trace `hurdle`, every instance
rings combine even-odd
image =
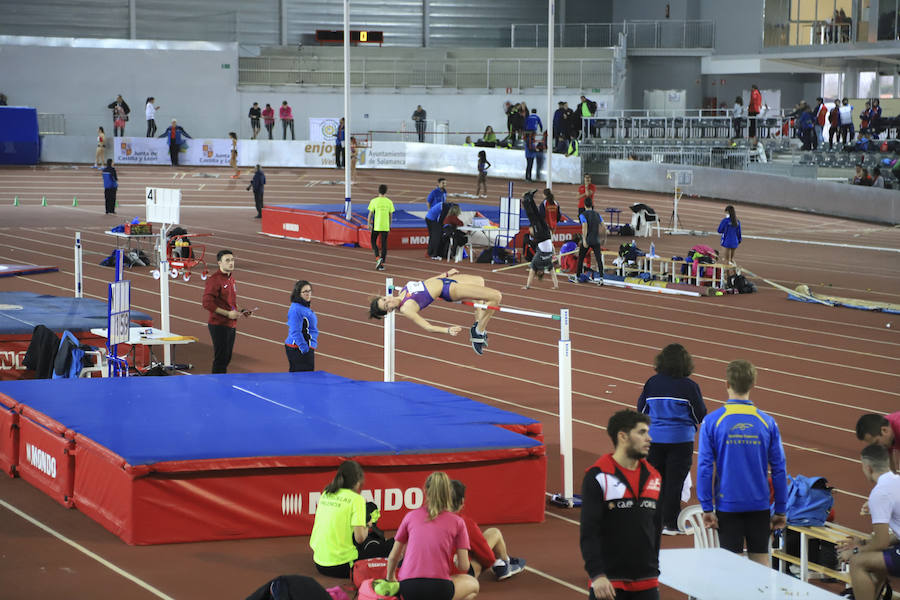
[[[476,308],[529,317],[546,319],[560,322],[560,334],[558,342],[558,389],[560,440],[560,455],[562,470],[562,492],[554,495],[554,499],[571,507],[578,503],[574,493],[572,416],[572,379],[571,372],[572,346],[570,336],[569,308],[562,308],[558,314],[491,305],[478,302],[462,301],[458,303]],[[395,382],[395,330],[396,324],[395,313],[391,310],[384,319],[384,382]],[[391,296],[394,291],[393,278],[387,278],[385,285],[386,295]]]

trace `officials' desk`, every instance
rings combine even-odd
[[[828,591],[752,561],[745,557],[720,548],[661,549],[659,557],[660,567],[659,581],[667,586],[701,600],[841,600],[842,597]]]
[[[182,345],[192,343],[198,341],[198,338],[191,336],[183,336],[163,331],[157,328],[139,327],[129,327],[129,339],[126,343],[131,346],[133,352],[139,346],[147,347],[150,353],[150,358],[156,362],[152,349],[153,346],[159,346],[168,344],[173,345]],[[104,338],[108,338],[108,330],[104,328],[91,329],[91,333]],[[133,366],[136,366],[137,361],[133,361]]]

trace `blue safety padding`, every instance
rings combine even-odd
[[[413,228],[425,228],[424,215],[429,208],[427,203],[394,203],[395,209],[392,220],[391,229]],[[344,215],[344,204],[279,204],[270,207],[324,212]],[[493,206],[469,203],[458,203],[462,211],[477,211],[494,223],[500,223],[500,212],[499,205]],[[355,203],[352,212],[353,216],[366,223],[368,201]],[[558,224],[563,226],[576,225],[580,226],[579,222],[570,218],[563,214]],[[523,209],[520,213],[520,226],[526,229],[529,225],[529,221]]]
[[[40,153],[40,143],[37,113],[36,109],[32,107],[0,106],[0,164],[38,164]]]
[[[267,373],[104,379],[0,381],[0,393],[43,413],[123,457],[131,466],[172,461],[267,456],[345,456],[422,454],[534,447],[542,445],[532,438],[503,429],[500,424],[534,424],[534,420],[421,384],[358,381],[323,372],[303,373]]]
[[[44,325],[58,334],[65,330],[76,332],[84,332],[94,328],[107,328],[107,302],[89,298],[62,297],[25,292],[0,292],[0,334],[31,334],[35,326]],[[132,321],[152,321],[152,317],[140,311],[131,310]]]

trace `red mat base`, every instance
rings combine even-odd
[[[150,472],[149,468],[131,466],[103,446],[75,434],[74,506],[129,544],[137,545],[249,538],[310,535],[318,498],[344,457],[273,457],[210,461],[194,461],[173,472]],[[426,455],[353,457],[364,466],[366,477],[363,496],[379,505],[382,514],[379,527],[396,530],[404,514],[422,504],[425,477],[437,469],[465,482],[468,488],[466,512],[480,523],[542,522],[544,517],[546,461],[543,447],[536,448]]]

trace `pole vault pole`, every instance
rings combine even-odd
[[[548,0],[548,48],[547,81],[547,111],[546,115],[547,125],[543,128],[546,132],[549,125],[549,131],[545,150],[547,158],[546,173],[546,188],[552,189],[552,161],[554,141],[553,138],[553,117],[554,113],[553,104],[554,78],[554,52],[555,0]]]
[[[384,382],[395,382],[395,311],[391,311],[384,317]],[[394,287],[392,278],[386,278],[385,293],[388,298],[393,296]]]
[[[344,45],[343,52],[344,74],[344,101],[343,106],[344,128],[344,137],[342,149],[344,153],[345,201],[345,219],[349,221],[352,213],[351,188],[352,184],[351,177],[349,154],[346,149],[350,139],[350,75],[351,71],[350,64],[350,51],[349,0],[344,0],[343,25]]]
[[[560,309],[560,338],[558,344],[559,396],[560,453],[561,457],[562,481],[562,491],[563,499],[571,508],[574,504],[573,457],[572,409],[571,342],[569,335],[569,309]]]

